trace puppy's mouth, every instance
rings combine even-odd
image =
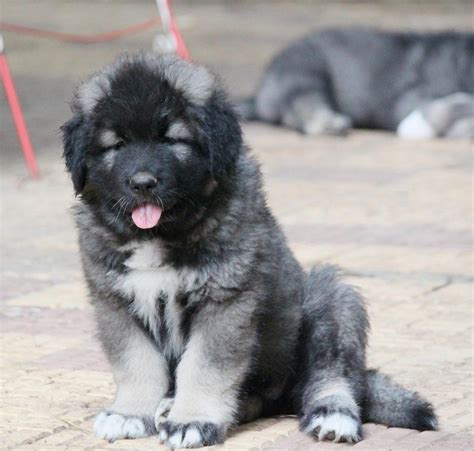
[[[133,223],[140,229],[149,229],[155,227],[158,223],[162,214],[162,209],[158,205],[147,202],[139,205],[133,209],[131,215]]]

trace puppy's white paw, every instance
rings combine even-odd
[[[348,413],[338,411],[327,413],[319,409],[303,418],[301,424],[302,428],[306,433],[315,437],[319,440],[331,440],[337,442],[344,442],[355,443],[361,440],[362,436],[361,422],[358,418]]]
[[[160,441],[171,449],[182,448],[193,448],[216,445],[223,442],[225,434],[225,427],[213,423],[203,422],[177,423],[167,420],[160,423],[159,428],[159,437]]]
[[[163,398],[158,406],[154,416],[155,425],[157,429],[158,430],[161,423],[166,420],[167,417],[170,410],[174,403],[174,398],[170,397],[167,397]]]
[[[119,439],[130,439],[147,437],[152,434],[146,420],[142,418],[134,416],[126,416],[112,412],[102,411],[97,416],[94,425],[94,431],[97,437],[112,442]]]

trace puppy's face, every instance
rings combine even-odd
[[[63,126],[64,154],[76,191],[91,208],[101,222],[114,231],[126,237],[137,237],[183,230],[190,227],[202,217],[233,169],[242,145],[240,128],[224,94],[212,75],[205,69],[174,58],[162,58],[148,54],[122,57],[93,76],[78,88],[73,104],[74,117]]]

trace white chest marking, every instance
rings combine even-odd
[[[134,299],[131,308],[133,313],[140,317],[153,334],[156,340],[160,342],[160,328],[166,326],[169,344],[163,349],[167,353],[177,353],[184,345],[183,338],[180,332],[180,309],[176,302],[176,296],[179,290],[187,290],[191,288],[196,277],[194,272],[178,270],[162,263],[162,250],[156,241],[142,243],[133,250],[132,256],[125,261],[125,266],[129,268],[129,272],[120,279],[120,291],[128,297]],[[165,303],[164,318],[160,317],[159,301]]]

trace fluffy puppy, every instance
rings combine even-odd
[[[100,340],[112,366],[117,388],[115,402],[96,417],[95,433],[106,440],[142,437],[157,433],[162,442],[173,448],[206,446],[222,442],[232,425],[266,415],[298,413],[302,430],[319,439],[356,442],[361,439],[361,422],[366,420],[422,430],[435,428],[437,422],[431,406],[413,393],[392,384],[387,378],[365,368],[365,352],[368,323],[363,302],[357,291],[339,281],[335,269],[321,266],[306,274],[294,258],[277,223],[266,204],[259,168],[244,146],[237,119],[221,87],[206,69],[177,59],[143,54],[123,56],[90,78],[78,88],[72,104],[74,116],[63,127],[65,161],[79,198],[76,214],[83,268],[96,314]]]
[[[402,138],[474,138],[474,33],[442,32],[428,33],[384,32],[379,30],[353,27],[331,29],[315,32],[291,44],[274,57],[265,71],[254,97],[240,103],[239,108],[242,117],[249,120],[258,120],[283,125],[311,135],[327,134],[344,135],[352,127],[384,129],[394,131]]]

